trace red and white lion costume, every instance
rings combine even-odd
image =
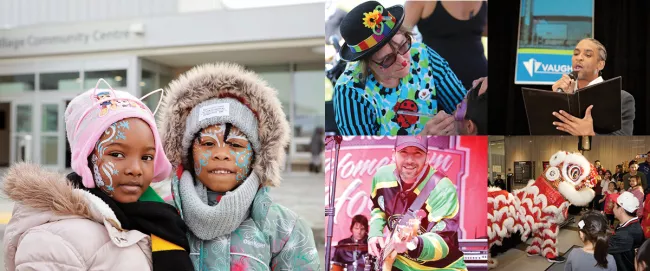
[[[556,248],[557,244],[558,225],[566,220],[569,205],[586,206],[595,197],[595,192],[591,189],[596,183],[597,172],[594,166],[583,156],[579,153],[570,153],[563,151],[559,151],[551,157],[548,168],[535,180],[531,180],[526,187],[516,190],[511,194],[496,187],[489,187],[488,192],[488,230],[489,246],[495,245],[501,245],[502,240],[515,232],[520,232],[523,242],[532,234],[532,241],[526,252],[532,255],[541,255],[547,258],[554,258],[558,256]],[[492,261],[495,266],[496,261]]]

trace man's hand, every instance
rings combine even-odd
[[[380,250],[377,248],[377,244],[382,250],[385,246],[385,241],[383,237],[379,236],[380,237],[375,237],[369,238],[368,243],[368,248],[369,254],[370,254],[376,257],[379,257]]]
[[[581,119],[573,116],[561,110],[560,112],[553,112],[553,115],[558,118],[561,122],[553,122],[557,129],[568,133],[574,136],[595,136],[595,133],[593,129],[593,120],[591,115],[591,111],[594,105],[590,105],[586,110],[585,117]]]
[[[428,121],[423,129],[419,135],[452,135],[456,134],[455,119],[453,115],[450,115],[443,111],[440,111],[432,118]]]
[[[482,77],[473,81],[472,86],[472,88],[476,87],[478,84],[482,82],[481,88],[479,90],[478,94],[479,96],[483,94],[487,90],[488,84],[488,78],[486,77]]]
[[[408,241],[403,241],[395,240],[393,244],[394,244],[394,248],[397,253],[403,253],[408,251],[409,250],[407,245],[410,243],[416,244],[415,245],[416,248],[419,240],[416,235],[412,240]]]
[[[552,85],[552,89],[555,93],[559,87],[560,88],[566,93],[573,93],[576,82],[576,81],[571,79],[568,74],[564,74],[561,78]]]

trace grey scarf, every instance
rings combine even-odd
[[[184,171],[179,184],[179,191],[184,219],[187,225],[194,234],[201,240],[212,240],[220,236],[232,233],[248,216],[251,205],[259,188],[260,182],[256,174],[253,171],[246,180],[238,187],[235,190],[227,192],[215,206],[209,206],[207,196],[207,188],[198,180],[195,185],[191,173]]]

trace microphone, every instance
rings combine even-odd
[[[567,75],[569,76],[571,80],[576,80],[577,78],[578,71],[573,71]],[[559,88],[558,87],[557,92],[563,92],[565,91],[561,88]],[[576,86],[577,88],[577,85]]]

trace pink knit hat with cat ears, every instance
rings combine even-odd
[[[155,142],[154,175],[152,182],[157,182],[163,180],[169,176],[171,171],[171,165],[164,152],[155,121],[154,116],[147,106],[134,96],[126,92],[112,89],[109,84],[109,89],[98,89],[100,82],[108,83],[100,78],[95,87],[77,96],[71,101],[66,109],[64,118],[66,126],[67,137],[72,153],[71,165],[73,170],[82,177],[83,185],[87,188],[95,188],[95,183],[88,164],[88,158],[94,149],[101,135],[113,124],[121,120],[129,118],[140,118],[148,124],[153,134]]]

